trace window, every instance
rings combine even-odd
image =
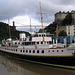
[[[54,51],[55,50],[51,51],[54,52]]]
[[[43,44],[43,42],[40,43]]]
[[[39,42],[36,43],[39,44]]]
[[[47,45],[49,43],[47,40]]]
[[[35,50],[33,50],[33,53],[35,53]]]
[[[32,42],[32,45],[35,45],[35,42]]]
[[[51,50],[47,51],[50,52],[50,51]]]
[[[63,53],[63,50],[62,51]]]
[[[37,53],[39,53],[39,50],[37,50]]]
[[[22,51],[25,52],[25,50]]]
[[[56,51],[59,52],[59,50]]]
[[[44,53],[44,50],[42,50],[42,53]]]
[[[20,42],[17,43],[20,44]]]
[[[17,53],[17,48],[16,51]]]
[[[22,52],[22,50],[19,51]]]
[[[14,43],[17,44],[17,42]]]
[[[38,36],[41,37],[41,35]]]
[[[26,53],[28,53],[28,50],[26,50]]]

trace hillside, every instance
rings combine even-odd
[[[48,32],[55,35],[56,33],[56,28],[57,24],[54,22],[50,24],[43,29],[45,30],[43,31]],[[42,32],[42,29],[40,29],[39,32]]]
[[[6,39],[9,38],[9,29],[8,24],[1,22],[0,23],[0,42],[2,39]],[[25,32],[27,36],[30,35],[28,32],[22,31],[14,30],[13,26],[10,26],[11,36],[11,37],[15,39],[15,38],[19,38],[19,34],[24,32],[24,34]]]

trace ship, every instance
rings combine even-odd
[[[31,35],[33,36],[27,37],[26,38],[25,33],[21,33],[20,35],[20,39],[15,41],[10,40],[12,39],[7,39],[6,43],[4,44],[5,41],[2,41],[2,43],[0,47],[0,51],[10,55],[16,57],[23,59],[27,59],[28,60],[40,62],[53,64],[64,65],[75,66],[75,46],[74,44],[70,44],[67,48],[66,45],[66,44],[57,43],[57,40],[55,44],[54,42],[53,37],[53,35],[48,34],[50,33],[46,34],[48,33],[44,33],[44,42],[43,39],[43,33],[36,33]]]

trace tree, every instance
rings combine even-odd
[[[1,22],[0,23],[0,41],[4,39],[8,39],[9,37],[9,31],[8,24]],[[29,32],[22,31],[14,30],[12,26],[10,26],[11,36],[11,38],[15,38],[13,39],[18,38],[19,38],[19,34],[21,33],[25,33],[27,35],[25,36],[30,36]]]
[[[67,36],[67,34],[63,29],[59,34],[59,36]]]
[[[68,14],[62,22],[63,25],[70,25],[72,22],[72,15],[73,14],[69,13]]]
[[[50,24],[43,29],[47,32],[50,32],[51,34],[55,34],[57,24],[54,22]]]

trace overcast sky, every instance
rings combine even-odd
[[[16,27],[18,25],[24,24],[25,25],[29,25],[30,23],[30,18],[31,20],[31,24],[34,25],[40,25],[41,23],[40,24],[41,21],[40,16],[39,12],[40,14],[40,7],[39,2],[41,2],[42,12],[43,14],[44,12],[43,17],[43,19],[44,25],[48,25],[50,23],[54,21],[54,15],[56,12],[63,11],[61,12],[66,11],[70,11],[75,10],[75,0],[0,0],[0,21],[2,21],[7,22],[8,20],[9,19],[10,19],[10,23],[13,21],[18,22],[14,24],[16,24]],[[22,24],[17,24],[18,23],[20,23]]]

